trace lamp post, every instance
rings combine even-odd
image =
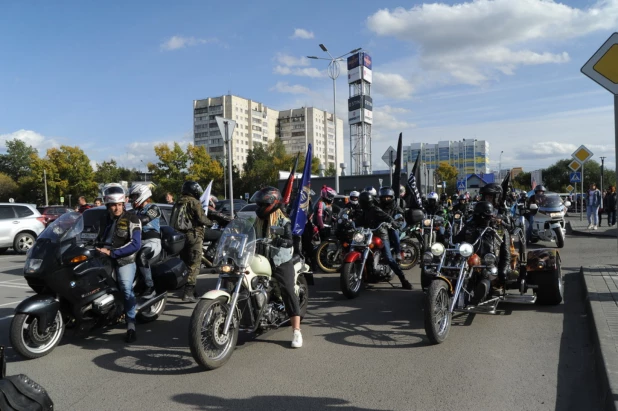
[[[46,175],[46,171],[44,168],[44,185],[45,201],[45,205],[48,206],[48,195],[47,186]]]
[[[503,152],[504,151],[501,151],[499,159],[499,170],[498,177],[499,179],[503,178],[501,176],[501,160]]]
[[[335,161],[334,160],[335,168],[335,191],[339,194],[339,171],[337,166],[338,158],[337,124],[336,111],[336,80],[340,73],[339,62],[344,60],[343,57],[357,52],[361,50],[361,48],[355,49],[338,57],[333,57],[324,44],[319,44],[319,47],[328,54],[330,58],[322,58],[315,56],[308,56],[306,58],[330,61],[328,68],[328,75],[333,81],[333,121],[334,127]]]
[[[604,161],[606,157],[604,156],[602,156],[600,157],[601,161],[601,172],[600,183],[600,187],[601,191],[603,191],[604,177],[603,178],[604,170]]]

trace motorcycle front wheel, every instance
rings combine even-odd
[[[341,246],[337,240],[326,240],[321,243],[316,250],[316,261],[319,268],[326,273],[336,273],[341,267],[343,258],[343,254]]]
[[[224,296],[211,300],[201,299],[196,306],[190,319],[189,334],[189,344],[192,355],[197,364],[207,370],[212,370],[223,366],[230,358],[236,346],[238,337],[238,319],[236,311],[226,336],[223,332],[225,321],[230,309]]]
[[[340,281],[340,287],[342,292],[347,298],[351,299],[356,298],[359,294],[361,289],[362,281],[362,274],[360,271],[361,262],[359,261],[349,263],[344,263],[341,270]]]
[[[38,318],[30,314],[17,314],[13,317],[10,328],[10,339],[13,349],[23,357],[29,359],[39,358],[48,354],[56,347],[62,338],[65,329],[65,325],[60,311],[58,311],[53,323],[47,328],[43,334],[40,334],[38,330]]]
[[[408,270],[412,268],[418,264],[421,252],[418,243],[410,238],[407,238],[401,241],[400,246],[401,250],[404,255],[404,257],[400,264],[401,270]]]
[[[446,282],[439,280],[434,280],[430,285],[424,299],[424,322],[426,334],[432,344],[439,344],[445,341],[449,333],[451,325],[452,315],[449,309],[449,305],[450,297]]]
[[[553,228],[556,239],[556,242],[557,248],[563,248],[565,244],[565,238],[562,229],[559,227],[555,228]]]

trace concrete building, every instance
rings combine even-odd
[[[335,159],[335,137],[333,119],[333,114],[313,107],[301,107],[303,108],[284,110],[279,112],[277,135],[281,138],[287,153],[294,154],[300,152],[305,154],[308,144],[312,144],[313,157],[320,159],[321,164],[327,169],[343,162],[344,157],[343,140],[343,121],[338,118],[336,122],[338,141],[337,153],[338,159]]]
[[[470,174],[480,174],[489,173],[489,143],[484,140],[465,139],[461,141],[440,141],[436,144],[424,143],[413,143],[403,147],[403,163],[414,163],[420,154],[421,160],[421,164],[425,164],[425,167],[430,170],[434,170],[438,167],[440,162],[445,161],[456,168],[460,177]]]

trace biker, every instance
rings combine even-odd
[[[215,203],[218,199],[212,194],[209,199],[207,216],[210,220],[214,220],[221,226],[226,226],[229,222],[233,220],[233,217],[225,214],[215,209]]]
[[[376,206],[373,196],[368,192],[362,192],[359,197],[359,203],[363,211],[362,215],[359,217],[357,225],[369,228],[373,228],[377,227],[383,222],[387,222],[396,228],[400,228],[400,224],[384,211]],[[404,274],[399,265],[392,256],[387,230],[382,227],[373,234],[378,236],[382,239],[386,256],[390,267],[400,280],[403,289],[413,290],[412,284],[406,279]]]
[[[325,185],[322,188],[320,198],[316,204],[314,215],[314,225],[318,228],[321,240],[327,239],[330,235],[330,226],[332,226],[333,216],[333,201],[337,193],[335,190]]]
[[[440,196],[440,203],[442,207],[447,208],[448,206],[448,198],[447,194],[443,192]]]
[[[535,204],[539,205],[543,199],[546,190],[545,186],[539,184],[535,186],[534,190],[534,194],[527,199],[526,206],[527,211],[526,215],[529,224],[526,231],[526,242],[530,243],[532,238],[533,226],[535,211],[530,210],[530,205]]]
[[[457,203],[454,207],[454,211],[459,211],[466,217],[472,212],[470,205],[468,202],[468,197],[464,194],[463,194],[459,196],[459,199]]]
[[[443,217],[445,219],[445,223],[448,219],[448,214],[447,212],[438,201],[438,194],[434,192],[430,192],[427,197],[425,209],[427,215],[431,215]],[[443,238],[445,231],[445,226],[441,225],[439,229],[440,236]]]
[[[494,287],[498,289],[505,285],[511,259],[510,250],[510,236],[508,230],[501,230],[502,235],[498,236],[488,233],[482,238],[477,253],[482,259],[488,253],[492,253],[498,258],[497,269],[498,280]],[[473,212],[473,218],[468,221],[460,232],[453,237],[453,243],[457,244],[464,242],[471,244],[475,243],[484,229],[490,226],[495,228],[497,221],[494,217],[494,207],[489,201],[480,201],[475,204]],[[478,284],[474,294],[477,304],[490,291],[491,284],[487,278]]]
[[[104,188],[104,203],[109,211],[100,222],[98,235],[96,241],[103,244],[103,248],[96,248],[96,250],[110,257],[116,269],[119,286],[123,294],[127,328],[125,340],[128,344],[136,341],[136,300],[133,290],[133,284],[136,272],[136,256],[141,246],[141,223],[137,215],[127,212],[124,207],[125,203],[125,195],[124,188],[118,184],[110,184]]]
[[[393,217],[398,214],[403,215],[403,211],[394,200],[395,193],[393,189],[389,187],[382,187],[380,190],[380,194],[379,198],[380,208],[391,217]],[[393,252],[394,252],[396,261],[399,262],[403,259],[400,244],[400,234],[397,228],[392,227],[388,229],[388,233],[389,239],[393,245]]]
[[[149,261],[155,258],[161,253],[160,220],[162,213],[159,207],[152,202],[152,192],[149,185],[141,184],[134,184],[130,190],[129,195],[133,208],[132,212],[138,216],[142,225],[142,245],[137,255],[136,262],[140,272],[143,277],[146,288],[140,297],[150,299],[156,295]]]
[[[273,187],[265,187],[254,194],[254,199],[257,206],[256,213],[257,218],[254,224],[256,232],[256,238],[272,238],[272,246],[269,259],[274,268],[273,276],[281,286],[282,298],[293,329],[292,348],[302,348],[303,340],[300,327],[301,320],[300,315],[300,302],[295,290],[295,270],[291,260],[293,255],[293,242],[291,222],[281,209],[283,203],[280,191]],[[270,231],[271,226],[280,226],[284,228],[284,234],[276,237]]]
[[[494,212],[498,215],[504,215],[506,211],[504,204],[502,200],[502,194],[503,194],[501,185],[494,183],[490,183],[480,188],[479,193],[480,197],[480,201],[486,201],[491,203],[494,209]]]
[[[407,191],[404,185],[400,185],[399,190],[399,196],[396,201],[398,207],[405,212],[405,211],[408,207],[408,205],[406,199],[407,195]]]
[[[184,247],[180,254],[180,258],[184,261],[188,268],[189,272],[188,280],[183,293],[182,301],[191,303],[196,301],[196,294],[195,287],[201,264],[203,250],[204,228],[212,226],[212,222],[205,215],[200,199],[203,191],[200,185],[194,181],[186,181],[182,187],[181,196],[174,205],[172,210],[171,223],[172,228],[184,234],[186,238]]]

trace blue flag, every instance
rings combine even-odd
[[[302,177],[298,186],[298,191],[293,203],[292,210],[290,214],[290,218],[292,225],[292,231],[294,236],[300,236],[303,234],[309,213],[309,205],[311,189],[310,188],[312,157],[312,147],[310,143],[307,148],[307,151],[304,168]]]

